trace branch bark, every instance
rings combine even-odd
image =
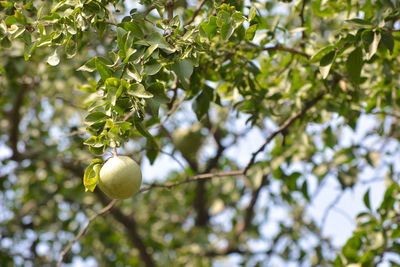
[[[307,0],[302,0],[302,3],[300,9],[299,15],[301,22],[301,27],[304,27],[305,23],[304,13],[305,5]],[[305,45],[304,41],[307,37],[307,36],[304,30],[302,32],[302,38],[303,42],[300,44],[304,49]]]
[[[244,170],[244,174],[248,173],[247,172],[254,163],[256,158],[258,154],[262,152],[265,148],[277,135],[286,131],[296,120],[300,118],[311,108],[320,100],[322,99],[325,94],[325,92],[323,89],[316,97],[309,101],[305,103],[304,107],[297,113],[287,119],[278,129],[268,136],[264,143],[258,150],[253,153],[251,158]]]
[[[245,211],[244,218],[243,222],[237,225],[236,230],[236,235],[239,236],[244,232],[250,228],[254,213],[254,208],[257,201],[262,188],[266,185],[268,184],[268,176],[264,175],[259,186],[254,190],[253,190],[251,199]]]
[[[64,256],[68,253],[72,246],[77,240],[84,235],[89,226],[91,222],[97,218],[99,216],[109,211],[116,202],[116,200],[112,200],[107,206],[98,212],[91,216],[85,225],[79,233],[75,237],[67,246],[62,252],[61,251],[60,257],[57,263],[57,267],[60,267],[62,263]]]
[[[18,90],[14,104],[10,113],[10,122],[11,126],[9,135],[9,139],[10,147],[13,153],[11,159],[16,161],[20,161],[21,160],[19,151],[18,150],[19,125],[21,120],[21,115],[20,110],[22,106],[24,98],[25,93],[27,88],[23,85],[21,85]]]
[[[197,212],[196,225],[202,227],[206,226],[208,222],[210,217],[208,212],[207,195],[206,185],[205,181],[199,181],[196,188],[196,197],[194,201],[194,207]],[[207,114],[205,124],[207,128],[208,128],[214,139],[217,144],[217,149],[216,153],[207,163],[204,173],[210,173],[214,168],[218,166],[218,163],[225,149],[221,142],[221,137],[219,133],[216,128],[212,124],[209,114]]]
[[[225,177],[242,175],[244,174],[244,170],[235,170],[237,171],[220,172],[214,173],[210,173],[202,174],[194,176],[190,179],[169,183],[162,184],[154,183],[149,185],[142,188],[139,192],[143,192],[148,191],[154,188],[163,188],[170,189],[173,187],[184,184],[203,180],[207,180],[216,177]]]
[[[311,57],[311,56],[304,52],[296,49],[282,46],[278,45],[270,47],[263,47],[262,49],[265,51],[284,51],[293,54],[299,55],[304,57],[308,59]]]
[[[207,0],[202,0],[197,6],[191,18],[186,24],[185,26],[188,25],[190,25],[195,19],[199,13],[201,9],[204,5],[206,1]],[[184,34],[186,31],[187,30],[184,30]]]

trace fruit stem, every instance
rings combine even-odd
[[[117,155],[117,150],[115,146],[113,149],[113,154],[115,158],[118,154]]]

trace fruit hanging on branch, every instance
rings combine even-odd
[[[195,160],[198,152],[202,144],[203,140],[203,136],[201,133],[201,125],[196,124],[189,128],[185,128],[177,129],[173,134],[172,138],[176,149],[180,151],[183,157],[190,161]]]
[[[142,181],[142,174],[139,165],[135,161],[130,158],[126,156],[114,156],[107,161],[102,167],[100,171],[99,182],[99,186],[102,191],[109,197],[115,199],[125,199],[130,197],[137,193],[140,188]]]
[[[102,161],[99,159],[94,159],[90,165],[86,169],[84,177],[84,184],[86,189],[93,192],[98,182],[101,190],[109,197],[115,199],[125,199],[130,197],[137,193],[140,188],[142,181],[142,174],[139,165],[132,159],[126,156],[116,156],[109,159],[102,165]]]

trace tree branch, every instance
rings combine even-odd
[[[174,0],[167,0],[166,4],[165,5],[165,9],[166,7],[168,17],[167,20],[168,21],[172,20],[173,16],[174,2]]]
[[[266,175],[265,174],[262,178],[260,185],[254,190],[253,190],[251,199],[245,211],[244,219],[241,223],[237,225],[236,231],[236,235],[239,236],[244,232],[249,229],[250,226],[253,218],[254,210],[255,205],[257,201],[262,188],[266,185],[268,184],[268,176]]]
[[[293,49],[295,48],[290,48],[279,45],[275,45],[277,46],[267,47],[266,47],[261,48],[265,51],[283,51],[294,54],[302,56],[308,59],[312,57],[311,56],[304,52],[299,50]]]
[[[199,13],[204,4],[205,4],[206,0],[202,0],[197,6],[191,18],[186,24],[186,25],[184,26],[189,25],[194,21],[196,17]],[[185,30],[182,32],[184,33],[187,31]]]
[[[21,160],[20,158],[20,154],[18,150],[19,125],[20,123],[21,117],[20,110],[22,106],[26,90],[27,89],[25,85],[21,85],[18,90],[14,104],[10,113],[9,119],[11,127],[10,129],[9,138],[10,147],[13,153],[11,159],[17,161]]]
[[[144,20],[151,22],[147,19],[147,17],[150,13],[152,10],[156,9],[156,7],[157,6],[153,5],[151,6],[144,12],[143,16]]]
[[[307,0],[302,0],[302,2],[300,10],[299,15],[301,22],[301,27],[304,27],[305,23],[304,13],[305,5]],[[307,36],[304,30],[302,32],[302,40],[304,40],[308,37]],[[305,44],[303,41],[301,44],[301,45],[304,49]]]
[[[321,225],[320,227],[322,231],[324,227],[328,216],[330,212],[339,202],[343,196],[343,192],[342,190],[328,206],[325,211],[324,210],[323,216],[321,220]]]
[[[196,226],[206,226],[209,220],[209,217],[207,201],[207,194],[205,181],[199,181],[196,188],[196,196],[194,202],[194,207],[197,212],[196,221]],[[216,131],[216,127],[213,127],[212,123],[210,119],[209,114],[207,114],[205,125],[209,130],[218,146],[216,153],[213,157],[208,160],[204,173],[209,173],[213,169],[218,166],[219,160],[222,155],[225,148],[221,142],[221,137],[218,131]]]
[[[244,174],[248,173],[247,172],[254,163],[256,158],[258,154],[262,152],[265,148],[275,137],[277,135],[287,130],[296,120],[300,118],[312,107],[320,100],[322,99],[325,93],[325,91],[321,91],[315,98],[310,101],[306,102],[305,105],[302,110],[287,119],[278,129],[268,136],[268,137],[264,143],[258,150],[253,153],[251,158],[244,170]]]
[[[179,185],[198,181],[203,180],[207,180],[216,177],[227,177],[232,176],[243,175],[244,174],[244,170],[239,170],[235,171],[221,172],[213,173],[209,173],[197,175],[192,177],[192,178],[180,181],[169,183],[162,184],[154,183],[149,185],[142,188],[139,192],[143,192],[148,191],[154,188],[162,188],[171,189],[171,188]]]
[[[112,200],[109,204],[98,212],[91,216],[85,225],[80,232],[76,235],[74,239],[70,241],[70,242],[65,249],[61,252],[60,257],[57,263],[57,266],[60,267],[62,263],[64,256],[68,253],[72,246],[78,239],[84,235],[89,226],[91,222],[97,218],[99,216],[109,211],[113,206],[116,202],[118,200]]]

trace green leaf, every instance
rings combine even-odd
[[[198,120],[201,120],[206,113],[208,112],[212,98],[212,89],[211,91],[208,87],[201,92],[201,94],[194,100],[193,105],[193,109],[197,116]]]
[[[391,55],[393,53],[394,43],[394,39],[391,33],[384,31],[382,31],[381,34],[381,40],[382,42],[390,52]]]
[[[103,162],[102,159],[96,158],[97,159],[92,159],[91,162],[94,163],[101,164]]]
[[[322,75],[322,78],[325,79],[328,75],[331,67],[336,55],[336,53],[335,51],[331,51],[323,57],[322,58],[320,61],[320,65],[319,69]]]
[[[132,128],[131,127],[132,123],[128,122],[117,122],[116,124],[123,132],[128,131]]]
[[[142,136],[146,137],[148,141],[151,145],[154,148],[158,148],[158,145],[156,141],[153,136],[149,133],[140,120],[135,119],[135,126],[138,131]]]
[[[224,40],[228,40],[230,38],[234,31],[234,28],[232,24],[230,23],[225,23],[221,28],[221,35]]]
[[[308,191],[308,185],[307,180],[304,180],[303,185],[302,183],[301,191],[304,197],[307,201],[310,201],[310,197]]]
[[[218,26],[217,26],[216,22],[217,18],[214,16],[213,16],[208,20],[210,21],[201,24],[200,28],[202,28],[199,30],[202,30],[207,34],[209,39],[211,40],[217,33]]]
[[[347,73],[352,82],[353,82],[357,85],[359,84],[360,80],[360,76],[363,63],[362,56],[362,51],[360,47],[358,47],[350,53],[346,62],[346,67]]]
[[[99,155],[103,155],[106,149],[106,146],[97,147],[89,146],[89,150],[92,154]]]
[[[58,9],[62,6],[64,5],[67,0],[63,0],[59,2],[51,11],[51,13],[55,13],[57,10]]]
[[[346,20],[346,22],[362,26],[372,26],[374,25],[369,22],[365,20],[357,18],[352,18],[354,19]]]
[[[84,142],[85,145],[95,145],[97,142],[97,138],[94,136],[92,136],[85,141]]]
[[[91,58],[93,59],[88,60],[85,64],[78,68],[77,71],[84,71],[93,72],[96,68],[96,58]]]
[[[93,192],[96,186],[100,176],[100,170],[102,166],[102,164],[98,163],[91,163],[86,169],[84,174],[83,183],[85,187],[85,191],[89,191]]]
[[[146,152],[146,156],[150,162],[151,165],[154,164],[155,161],[159,153],[160,152],[156,149],[147,149]]]
[[[147,65],[145,65],[144,69],[144,73],[145,73],[150,76],[153,75],[157,74],[161,69],[162,68],[162,64],[161,64],[157,62],[156,63]]]
[[[58,57],[57,49],[55,49],[52,55],[51,54],[47,60],[47,63],[52,66],[57,66],[59,64],[60,60],[59,55]]]
[[[145,60],[151,56],[154,51],[158,48],[158,44],[152,44],[150,47],[149,46],[143,56],[143,60]]]
[[[319,50],[311,57],[310,62],[312,63],[320,61],[324,55],[328,54],[330,52],[335,49],[335,47],[331,45],[329,46],[324,47]]]
[[[127,31],[133,32],[134,36],[138,38],[138,39],[142,39],[144,37],[143,33],[141,29],[136,23],[132,22],[123,22],[117,25],[120,27],[121,27]]]
[[[153,96],[154,95],[147,91],[146,91],[143,85],[139,83],[133,83],[128,89],[127,93],[130,95],[137,96],[135,97],[142,98],[152,98]]]
[[[376,53],[381,37],[380,33],[375,31],[364,31],[362,35],[362,38],[365,49],[367,53],[366,54],[366,59],[369,60],[370,60],[375,53]]]
[[[21,24],[26,25],[27,23],[27,19],[24,14],[20,12],[17,10],[15,10],[14,13],[14,15],[17,21]]]
[[[170,45],[164,38],[161,33],[157,32],[152,32],[146,39],[147,42],[151,45],[157,44],[160,49],[167,53],[173,53],[175,50],[175,48]]]
[[[141,82],[142,80],[142,78],[139,72],[134,65],[135,64],[129,63],[126,69],[126,76],[128,80],[133,79],[137,81],[137,82]]]
[[[12,44],[8,37],[4,37],[1,41],[1,47],[5,48],[9,48],[13,45]]]
[[[115,88],[119,87],[120,83],[120,80],[116,78],[112,77],[110,78],[108,78],[105,82],[106,87],[115,87]]]
[[[162,83],[158,82],[151,84],[147,89],[148,91],[154,95],[153,101],[154,100],[163,104],[169,103],[171,101],[169,97],[166,95],[165,90],[165,89]]]
[[[5,23],[8,25],[12,25],[17,23],[17,19],[13,16],[9,16],[5,19]]]
[[[249,21],[251,21],[255,18],[256,14],[256,10],[257,11],[255,7],[253,6],[252,5],[249,11],[248,18]]]
[[[1,6],[7,8],[13,7],[14,3],[13,5],[13,2],[7,1],[0,1]]]
[[[168,24],[169,26],[170,27],[175,28],[175,29],[180,27],[180,18],[177,14],[175,17],[172,17],[174,18],[170,20]]]
[[[29,44],[30,45],[25,44],[24,49],[24,57],[25,61],[28,61],[31,56],[37,45],[36,41]]]
[[[85,121],[88,123],[92,123],[100,121],[102,121],[108,118],[108,116],[104,113],[100,111],[96,111],[89,114],[85,117]]]
[[[71,36],[68,41],[65,47],[65,51],[67,56],[67,58],[71,58],[75,56],[77,52],[77,44],[72,36]]]
[[[102,80],[104,81],[108,78],[112,76],[112,72],[111,69],[100,60],[97,58],[96,57],[95,62],[96,70],[98,71]]]
[[[246,30],[246,32],[245,36],[246,40],[250,41],[253,40],[254,37],[257,29],[259,25],[255,24],[251,26]]]
[[[370,193],[370,189],[368,189],[364,195],[363,198],[364,203],[366,207],[370,210],[371,210],[370,202],[370,198],[369,193]]]
[[[172,69],[178,77],[180,81],[184,88],[188,89],[190,84],[190,78],[193,72],[193,68],[194,66],[192,61],[188,59],[185,59],[185,60],[177,62],[176,62],[172,65]]]

